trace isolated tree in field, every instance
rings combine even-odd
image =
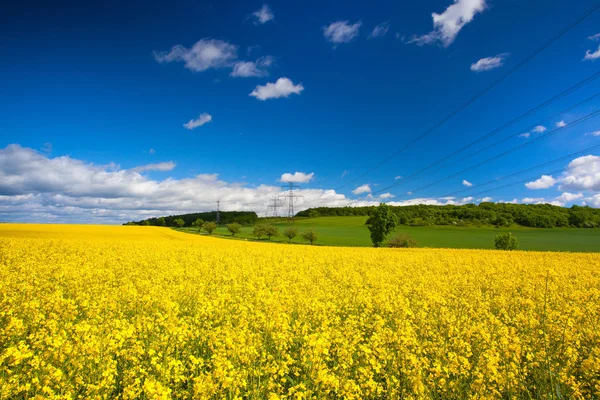
[[[176,227],[181,228],[185,225],[185,221],[183,219],[179,218],[178,218],[173,221],[173,222]]]
[[[269,239],[270,241],[272,236],[276,236],[275,237],[279,235],[279,231],[277,227],[277,226],[274,225],[269,223],[264,225],[264,233]]]
[[[199,232],[201,230],[204,223],[204,221],[202,219],[198,218],[192,224],[192,226],[198,229]]]
[[[301,234],[302,237],[312,245],[318,240],[318,235],[316,231],[314,229],[310,228],[311,229],[308,229]]]
[[[166,221],[164,217],[159,217],[157,220],[157,226],[166,226]]]
[[[298,231],[297,228],[293,227],[288,227],[290,228],[286,228],[283,232],[283,236],[287,238],[289,242],[298,235]]]
[[[217,224],[214,222],[206,222],[202,225],[202,229],[204,229],[209,235],[213,233],[213,231],[215,231],[217,227]]]
[[[397,224],[398,219],[389,206],[383,202],[377,207],[376,207],[366,223],[370,232],[370,236],[374,247],[380,247],[389,233],[393,231]]]
[[[499,250],[518,250],[519,246],[518,239],[510,233],[504,233],[496,235],[495,240],[495,248]]]
[[[262,236],[264,236],[266,233],[264,224],[256,224],[254,227],[253,232],[252,234],[260,240]]]
[[[237,223],[231,223],[226,225],[227,230],[234,236],[237,234],[239,234],[241,231],[241,225]]]

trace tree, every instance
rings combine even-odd
[[[417,247],[417,242],[409,235],[405,233],[401,233],[388,241],[387,246],[391,248],[408,248]]]
[[[310,228],[303,232],[301,236],[307,241],[310,242],[311,245],[318,240],[318,235],[316,231],[314,229]]]
[[[260,240],[262,236],[266,234],[265,229],[265,225],[263,224],[256,224],[254,227],[253,234],[256,238]]]
[[[176,227],[181,228],[185,225],[185,221],[183,219],[179,218],[178,218],[173,221],[173,222]]]
[[[241,225],[237,223],[231,223],[226,225],[227,230],[233,235],[231,236],[235,236],[235,234],[239,234],[241,231]]]
[[[289,239],[288,240],[290,243],[292,239],[298,235],[298,231],[297,228],[293,227],[288,227],[290,228],[286,228],[283,232],[283,236]]]
[[[197,228],[198,230],[199,233],[204,223],[204,221],[202,219],[198,218],[192,224],[192,226]]]
[[[202,225],[202,229],[204,229],[209,235],[213,233],[214,229],[215,231],[217,227],[217,224],[214,222],[206,222]]]
[[[380,247],[389,233],[393,231],[397,224],[398,219],[389,206],[385,203],[381,203],[373,212],[366,223],[370,232],[371,239],[374,247]]]
[[[166,222],[164,217],[159,217],[157,220],[157,225],[160,226],[166,226]]]
[[[310,210],[308,213],[309,218],[315,218],[320,217],[320,213],[318,211],[314,210]]]
[[[274,236],[276,236],[275,237],[279,235],[279,231],[277,227],[277,226],[274,225],[269,223],[270,224],[265,224],[264,228],[264,232],[267,237],[271,240],[271,237]]]
[[[148,220],[145,220],[141,222],[141,225],[144,226],[149,226],[150,224]]]
[[[510,233],[502,233],[495,236],[495,248],[499,250],[518,250],[519,244],[517,238]]]

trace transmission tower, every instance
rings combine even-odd
[[[289,203],[288,214],[288,218],[293,224],[294,220],[294,200],[297,198],[302,198],[305,196],[295,194],[294,191],[295,189],[299,189],[300,187],[292,182],[289,182],[288,185],[282,186],[283,189],[289,189],[289,193],[284,195],[278,196],[281,197],[288,198]]]
[[[270,200],[270,204],[268,206],[267,213],[267,217],[269,214],[269,210],[273,209],[272,216],[274,217],[278,217],[278,214],[277,209],[282,206],[279,199],[278,198],[274,198]]]
[[[217,200],[217,204],[216,219],[216,224],[218,225],[220,222],[220,200]]]

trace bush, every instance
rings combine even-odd
[[[203,229],[210,235],[217,228],[217,224],[214,222],[206,222],[202,225],[202,229]]]
[[[226,225],[227,230],[233,235],[231,236],[235,236],[235,234],[237,234],[241,232],[241,225],[238,223],[232,223]]]
[[[284,230],[283,235],[284,237],[288,238],[289,243],[290,241],[298,235],[298,231],[297,228],[293,227],[289,227]]]
[[[417,247],[417,243],[410,235],[403,233],[401,233],[390,240],[388,241],[387,246],[391,248],[410,248]]]
[[[495,236],[495,248],[499,250],[518,250],[519,244],[517,238],[510,233],[502,233]]]
[[[185,225],[185,221],[183,219],[179,218],[178,218],[173,221],[173,222],[176,227],[181,228]]]
[[[310,228],[312,229],[307,229],[307,230],[303,232],[301,236],[312,245],[318,240],[318,236],[317,232],[314,229]]]

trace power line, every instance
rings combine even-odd
[[[267,217],[269,213],[269,210],[273,210],[272,216],[274,217],[278,217],[278,214],[277,209],[282,206],[279,199],[278,198],[275,198],[271,199],[269,204],[267,208]]]
[[[564,127],[560,127],[554,130],[536,138],[528,142],[514,147],[510,149],[478,163],[477,164],[447,176],[436,181],[413,190],[408,193],[412,194],[418,192],[464,173],[471,170],[501,158],[517,150],[527,147],[564,130],[583,122],[600,114],[600,110],[598,110],[578,119],[572,122],[568,125]]]
[[[538,111],[559,100],[571,93],[592,82],[600,77],[600,70],[590,76],[540,104],[517,117],[498,128],[497,128],[457,150],[449,154],[421,169],[405,177],[403,177],[393,184],[394,187],[400,185],[409,181],[413,178],[423,174],[432,168],[491,137],[501,132],[509,127],[534,114]],[[543,119],[548,120],[570,111],[600,96],[600,92],[568,108]],[[513,134],[506,138],[475,153],[476,155],[480,152],[496,145],[503,141],[513,137]],[[446,167],[453,163],[434,170],[435,171]],[[459,160],[459,161],[469,157],[469,155]],[[532,126],[538,125],[539,123]]]
[[[352,180],[343,184],[334,190],[337,191],[346,186],[359,180],[393,159],[413,145],[420,141],[470,105],[500,83],[510,76],[525,64],[561,37],[571,29],[583,21],[600,7],[600,1],[593,6],[544,43],[530,54],[514,66],[502,76],[494,81],[488,86],[456,109],[423,133],[373,167],[368,170],[363,174]]]

